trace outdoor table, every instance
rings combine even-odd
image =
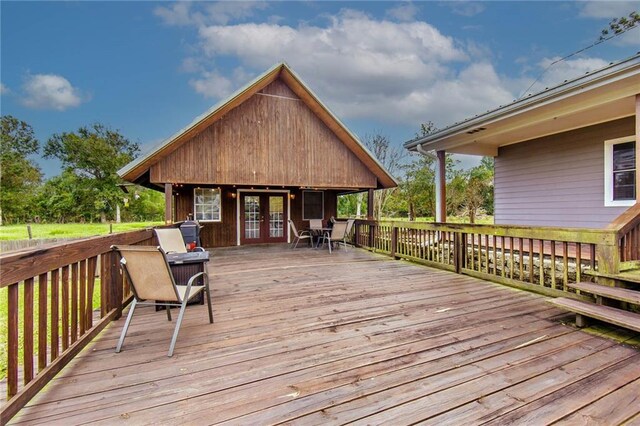
[[[326,231],[327,232],[331,232],[333,228],[329,227],[321,227],[323,228],[318,228],[310,229],[310,230],[314,236],[315,237],[317,237],[317,242],[315,246],[315,248],[319,248],[320,244],[320,242]]]
[[[206,272],[206,264],[210,258],[209,252],[205,251],[195,251],[197,252],[179,253],[167,253],[166,256],[169,264],[175,281],[177,285],[187,285],[190,278],[194,275],[201,272]],[[204,304],[203,292],[193,300],[202,304]],[[204,281],[203,277],[199,277],[192,285],[204,285]]]

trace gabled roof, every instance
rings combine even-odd
[[[346,126],[332,113],[286,63],[279,63],[257,77],[248,84],[195,119],[187,126],[131,162],[118,171],[119,176],[128,181],[135,181],[145,174],[151,166],[180,147],[184,143],[218,120],[226,114],[274,81],[280,78],[311,110],[364,164],[377,178],[380,188],[390,188],[398,185],[397,181]]]
[[[497,156],[497,147],[503,146],[633,115],[635,114],[635,96],[640,93],[640,53],[631,57],[535,94],[521,99],[454,124],[423,137],[405,142],[404,148],[413,151],[445,150],[451,152]]]

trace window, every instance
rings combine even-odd
[[[636,194],[635,182],[636,180],[636,153],[634,137],[627,137],[605,141],[605,206],[629,206],[635,204]]]
[[[303,191],[303,220],[318,219],[323,219],[324,215],[324,193],[321,191]]]
[[[221,221],[221,193],[219,188],[196,188],[194,191],[194,202],[195,220],[200,221]]]

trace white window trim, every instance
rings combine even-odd
[[[626,137],[618,138],[604,141],[604,205],[607,207],[612,207],[631,206],[635,204],[637,200],[613,200],[613,145],[635,141],[635,136],[628,136]],[[637,199],[640,188],[636,188],[636,197]],[[636,160],[636,173],[638,173],[638,163]]]
[[[216,222],[222,222],[222,218],[223,216],[222,212],[223,208],[222,204],[222,192],[220,187],[198,187],[193,189],[193,208],[194,220],[198,220],[196,221],[201,222],[209,223]],[[214,219],[208,220],[198,219],[196,215],[196,190],[202,190],[204,189],[213,190],[217,190],[220,203],[219,208],[219,219]]]
[[[325,208],[324,203],[324,191],[308,190],[303,190],[302,193],[302,204],[303,216],[303,220],[317,219],[319,218],[307,218],[306,215],[304,206],[305,206],[304,197],[305,199],[305,193],[310,192],[316,192],[321,193],[322,197],[322,205],[321,212],[322,210],[322,215],[321,219],[325,218],[324,217]]]

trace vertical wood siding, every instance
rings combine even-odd
[[[236,188],[225,186],[221,188],[222,198],[222,222],[202,222],[201,241],[202,246],[208,248],[232,246],[237,245],[237,198],[232,198],[230,194],[236,192]],[[178,194],[175,198],[176,214],[176,220],[180,221],[185,220],[188,214],[193,214],[194,209],[193,202],[193,190],[195,186],[184,186],[178,189]],[[302,221],[302,191],[298,188],[285,188],[296,197],[290,201],[290,216],[299,230],[309,228],[309,221]],[[324,200],[324,219],[329,220],[331,216],[337,216],[337,191],[325,191]]]
[[[603,228],[628,207],[604,207],[604,141],[634,134],[634,118],[630,117],[500,148],[495,161],[495,224],[507,224],[572,227]]]
[[[152,167],[150,175],[151,181],[156,183],[173,182],[199,184],[271,185],[331,187],[340,188],[375,188],[377,184],[376,177],[296,95],[281,80],[277,80],[227,114]]]

